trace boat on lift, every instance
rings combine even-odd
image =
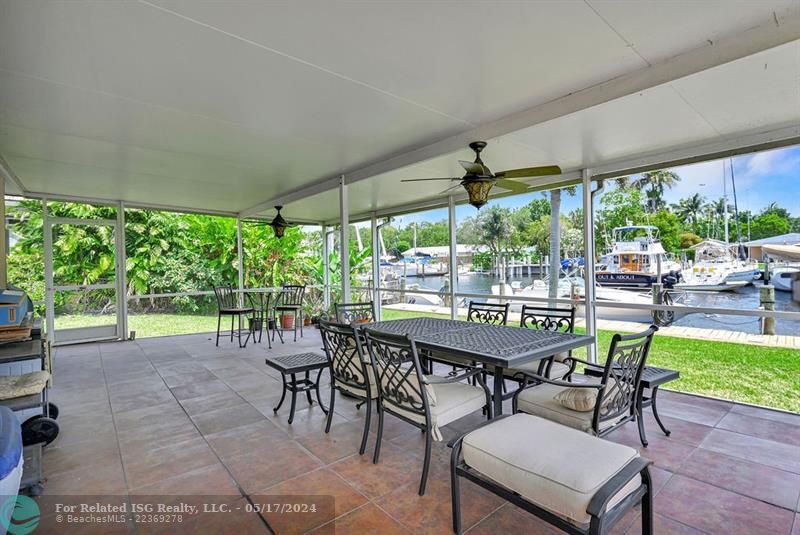
[[[613,239],[611,251],[602,256],[595,275],[597,283],[603,286],[630,288],[647,288],[657,281],[670,285],[680,281],[682,265],[668,256],[660,241],[658,228],[650,225],[627,225],[627,226],[613,228]],[[657,280],[660,271],[662,280]]]
[[[691,247],[695,254],[695,261],[690,270],[683,270],[683,281],[674,285],[675,289],[687,291],[732,291],[752,283],[761,274],[757,263],[751,260],[737,257],[732,251],[731,245],[719,240],[707,239]]]
[[[795,245],[763,245],[763,252],[770,258],[785,263],[770,268],[770,282],[776,290],[791,292],[793,283],[800,272],[800,244]]]

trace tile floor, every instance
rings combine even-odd
[[[309,328],[303,341],[279,345],[269,353],[264,342],[241,349],[223,340],[217,349],[208,334],[58,348],[52,398],[60,407],[61,436],[44,453],[45,500],[82,502],[89,495],[112,497],[116,501],[204,502],[203,495],[214,495],[215,502],[245,509],[261,497],[319,495],[334,496],[314,514],[299,515],[202,513],[183,523],[158,526],[130,519],[113,527],[120,533],[304,533],[450,533],[449,452],[444,443],[437,443],[426,497],[416,495],[424,443],[419,431],[396,419],[387,420],[381,464],[372,466],[369,455],[357,455],[364,412],[344,397],[337,401],[332,432],[324,435],[324,414],[300,399],[294,424],[288,426],[286,406],[276,416],[271,409],[281,395],[280,375],[264,365],[264,356],[316,350],[321,346],[317,331]],[[654,460],[656,533],[800,534],[800,416],[664,391],[659,405],[673,436],[665,438],[648,415],[649,446],[641,454]],[[555,533],[527,514],[467,482],[463,485],[464,523],[471,533]],[[41,533],[113,533],[106,527],[58,524],[54,514],[41,518]],[[635,424],[629,424],[608,438],[640,448]],[[478,413],[443,429],[447,440],[481,421]],[[619,533],[639,531],[639,512],[633,511],[615,529]]]

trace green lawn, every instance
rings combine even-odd
[[[653,365],[681,371],[681,379],[667,385],[670,389],[800,412],[800,350],[767,347],[662,336],[656,336],[648,362]],[[137,337],[145,337],[216,331],[216,316],[197,316],[166,314],[139,314],[129,316],[130,330],[137,330]],[[96,324],[90,316],[59,316],[57,327],[75,327]],[[381,317],[386,320],[420,316],[435,317],[446,317],[441,315],[384,309]],[[603,360],[613,334],[607,330],[598,333],[599,354]],[[585,354],[584,350],[575,353],[581,357]]]

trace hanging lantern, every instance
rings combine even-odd
[[[488,202],[490,191],[495,182],[494,178],[484,177],[472,177],[462,181],[461,184],[467,192],[469,197],[469,204],[479,209]]]
[[[273,220],[269,224],[273,229],[275,237],[280,239],[284,236],[286,228],[289,226],[289,223],[284,219],[280,213],[282,206],[276,206],[277,214]]]

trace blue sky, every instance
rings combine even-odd
[[[776,202],[795,216],[800,216],[800,145],[733,158],[733,170],[735,176],[739,209],[757,213],[771,202]],[[675,203],[680,199],[698,193],[712,201],[723,196],[723,175],[727,180],[728,203],[733,204],[730,159],[725,159],[671,168],[681,177],[681,181],[664,195],[668,203]],[[447,218],[447,209],[439,209],[421,213],[406,215],[395,219],[395,224],[403,226],[412,222],[437,221]],[[489,204],[512,208],[526,205],[531,199],[542,197],[541,192],[494,200]],[[575,196],[562,195],[562,214],[582,206],[580,185]],[[457,207],[457,221],[476,214],[476,209],[467,205]]]

